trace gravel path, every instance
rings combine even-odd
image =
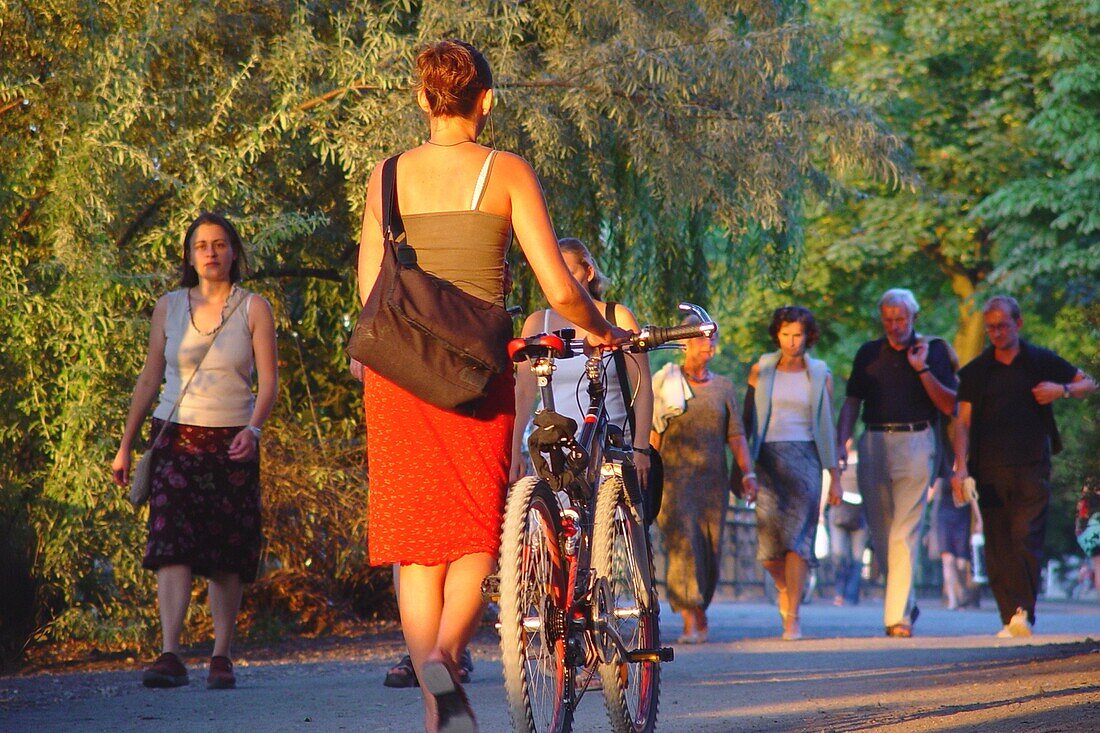
[[[775,638],[779,623],[774,607],[759,602],[722,602],[712,607],[711,643],[677,648],[677,660],[662,667],[660,730],[716,733],[730,731],[952,731],[1100,731],[1100,605],[1048,604],[1040,607],[1038,634],[1030,639],[995,639],[991,634],[1000,626],[993,610],[950,612],[925,606],[913,639],[901,640],[881,637],[881,603],[840,609],[818,603],[803,609],[804,641],[786,643]],[[136,663],[123,670],[0,677],[0,731],[112,733],[118,731],[422,731],[420,697],[415,690],[386,690],[380,680],[400,649],[396,632],[365,640],[329,641],[282,658],[256,652],[237,660],[239,685],[236,691],[206,691],[204,659],[188,657],[192,685],[174,690],[144,690]],[[476,672],[467,690],[485,732],[509,730],[499,660],[491,631],[485,631],[474,644]],[[609,730],[598,691],[582,699],[575,727],[580,732]],[[664,608],[663,637],[676,637],[676,619]]]

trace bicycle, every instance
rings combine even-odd
[[[541,393],[543,408],[535,414],[535,429],[528,442],[536,475],[522,478],[510,487],[503,525],[499,575],[486,580],[485,595],[499,602],[499,624],[506,691],[514,730],[530,733],[566,733],[571,730],[574,711],[598,671],[611,726],[616,733],[652,733],[657,721],[660,665],[673,659],[672,647],[660,647],[658,603],[644,498],[635,474],[631,447],[625,444],[621,428],[608,422],[605,406],[604,357],[596,351],[586,361],[589,403],[579,434],[574,421],[555,412],[551,386],[555,359],[576,357],[584,347],[571,329],[512,340],[508,352],[515,363],[530,361]],[[670,341],[713,335],[718,327],[702,308],[683,302],[679,309],[696,315],[702,323],[664,328],[645,326],[624,349],[647,352]]]

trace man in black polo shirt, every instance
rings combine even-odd
[[[886,573],[884,624],[887,636],[910,637],[918,612],[912,590],[913,567],[917,559],[920,521],[932,472],[936,448],[933,424],[940,412],[949,416],[954,411],[956,382],[948,347],[942,339],[920,337],[913,329],[919,307],[910,290],[894,288],[883,295],[878,304],[885,337],[863,344],[857,352],[847,386],[847,397],[838,419],[837,442],[841,447],[852,434],[862,402],[865,430],[859,441],[857,479],[865,505],[873,552]]]
[[[1091,378],[1053,352],[1032,345],[1018,338],[1023,323],[1018,303],[1007,295],[990,298],[983,307],[983,320],[991,346],[961,370],[955,443],[956,462],[952,485],[957,500],[963,497],[965,480],[972,474],[976,480],[986,540],[986,571],[1004,626],[997,636],[1029,636],[1035,620],[1035,605],[1050,493],[1051,456],[1061,448],[1051,403],[1061,398],[1084,397],[1098,387]]]

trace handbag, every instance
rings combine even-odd
[[[829,507],[831,522],[835,527],[850,531],[856,531],[860,529],[862,525],[862,516],[863,508],[861,504],[853,504],[846,501],[840,501],[842,503]]]
[[[346,349],[349,356],[419,398],[442,409],[472,416],[487,393],[493,378],[511,371],[506,351],[507,342],[512,338],[512,318],[502,306],[466,293],[452,283],[429,274],[417,266],[415,251],[404,242],[404,229],[396,196],[396,165],[398,155],[384,161],[382,175],[384,253],[378,277],[357,319]]]
[[[172,417],[181,404],[187,390],[210,350],[220,331],[240,305],[249,296],[245,294],[236,301],[226,313],[198,364],[182,388],[179,395],[163,425],[132,471],[130,477],[129,501],[136,509],[149,500],[151,492],[151,483],[155,450],[157,444],[168,428]]]
[[[650,465],[646,486],[642,487],[646,524],[651,525],[659,514],[663,497],[663,461],[657,448],[651,445],[648,450]],[[620,387],[626,406],[628,423],[630,427],[632,441],[636,439],[636,419],[633,406],[632,393],[626,371],[626,355],[620,350],[615,350],[613,355]],[[609,301],[605,306],[605,318],[613,325],[617,325],[615,318],[615,303]]]

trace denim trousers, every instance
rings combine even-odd
[[[854,531],[829,524],[830,552],[834,564],[835,582],[835,594],[851,605],[858,604],[860,595],[863,550],[866,545],[867,530],[863,528]]]

